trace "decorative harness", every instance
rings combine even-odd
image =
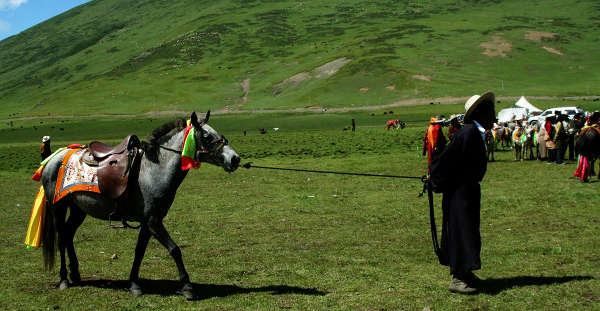
[[[222,150],[224,146],[228,144],[228,140],[222,134],[220,138],[214,138],[210,143],[209,141],[208,146],[217,145],[213,148],[206,148],[202,142],[199,144],[200,150],[196,151],[195,160],[198,161],[199,155],[203,155],[216,156],[216,154]],[[168,147],[162,145],[158,145],[158,147],[167,150],[181,155],[184,149],[178,150]]]

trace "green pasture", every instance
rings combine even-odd
[[[478,296],[459,296],[446,290],[450,279],[447,268],[439,265],[432,249],[426,198],[417,198],[422,186],[419,181],[240,169],[230,175],[207,163],[187,176],[164,223],[181,248],[188,273],[201,300],[188,302],[178,292],[176,267],[165,248],[151,239],[140,273],[146,294],[137,298],[130,297],[127,281],[138,231],[107,229],[108,222],[87,218],[75,238],[84,284],[61,292],[56,289],[59,271],[44,272],[41,250],[26,250],[23,241],[33,199],[39,184],[29,179],[39,161],[38,149],[41,136],[51,134],[54,148],[71,143],[84,143],[99,139],[113,144],[132,131],[141,137],[169,119],[73,118],[16,121],[0,125],[0,215],[4,222],[0,237],[1,307],[10,310],[138,310],[421,310],[427,307],[433,310],[600,310],[600,270],[598,230],[600,211],[598,204],[600,183],[595,179],[585,185],[571,177],[576,165],[572,161],[562,166],[535,161],[515,162],[509,150],[496,153],[497,162],[490,163],[482,187],[481,231],[482,237],[482,269],[478,274],[486,285]],[[428,105],[394,109],[393,117],[408,121],[406,130],[386,132],[384,128],[390,110],[343,113],[305,113],[214,115],[209,123],[228,138],[245,162],[269,166],[420,176],[426,172],[426,159],[420,155],[423,135],[429,115],[462,112],[462,104],[450,105]],[[586,110],[597,110],[599,102],[578,102]],[[357,132],[343,131],[353,117],[357,122]],[[438,226],[441,222],[440,196],[436,194]],[[533,103],[541,107],[563,103]],[[258,128],[267,128],[268,134],[259,135]]]

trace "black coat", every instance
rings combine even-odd
[[[487,166],[487,160],[484,142],[478,129],[474,124],[467,124],[456,133],[451,142],[438,157],[434,158],[430,166],[432,183],[435,191],[443,193],[442,205],[443,215],[441,244],[442,258],[442,264],[450,266],[451,274],[458,274],[474,270],[480,269],[480,258],[481,242],[479,229],[480,225],[480,188],[479,183],[484,177]]]

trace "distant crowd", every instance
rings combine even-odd
[[[494,161],[494,151],[505,149],[513,149],[515,160],[520,161],[526,159],[544,161],[548,163],[565,164],[564,160],[578,161],[578,170],[581,170],[581,162],[590,162],[586,164],[588,173],[584,175],[576,172],[575,176],[587,181],[590,170],[593,175],[593,159],[582,159],[577,150],[575,144],[578,136],[588,129],[596,129],[600,135],[600,112],[595,112],[586,117],[580,113],[575,114],[572,119],[567,116],[558,112],[554,115],[548,116],[540,123],[529,124],[526,119],[518,120],[513,120],[509,122],[496,122],[492,130],[487,130],[485,136],[488,161]],[[424,136],[422,154],[428,156],[428,165],[430,164],[432,155],[442,151],[446,144],[452,141],[452,137],[463,125],[459,117],[454,115],[447,119],[443,116],[432,117]],[[444,135],[443,127],[448,127]]]

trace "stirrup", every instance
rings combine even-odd
[[[115,212],[117,211],[110,213],[108,218],[109,223],[108,227],[111,229],[120,229],[125,228],[125,226],[124,224],[118,225],[113,225],[112,223],[111,216],[117,213]]]

